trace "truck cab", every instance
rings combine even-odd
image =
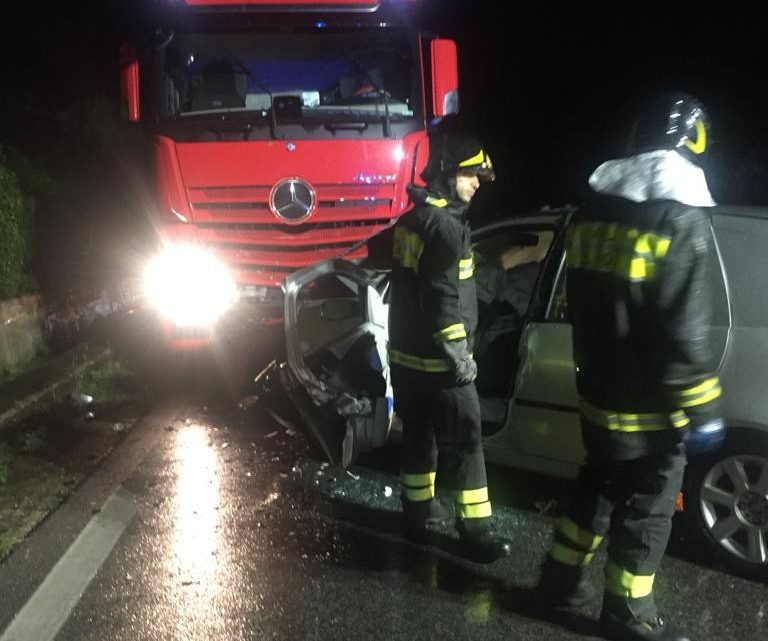
[[[367,0],[236,2],[229,0],[186,0],[158,15],[151,47],[123,49],[122,87],[130,119],[145,123],[154,151],[156,190],[152,215],[157,220],[161,250],[148,269],[147,291],[161,318],[171,347],[183,348],[207,343],[213,326],[239,301],[251,303],[255,314],[282,309],[281,284],[294,270],[342,255],[360,261],[367,256],[365,241],[393,224],[409,207],[406,185],[416,182],[428,156],[427,124],[458,111],[458,79],[455,43],[423,33],[416,24],[413,1],[372,2]]]

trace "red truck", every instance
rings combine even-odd
[[[144,121],[153,139],[157,187],[156,213],[164,250],[147,272],[148,294],[162,316],[170,346],[180,349],[206,344],[217,321],[237,300],[255,302],[263,307],[282,305],[280,288],[285,276],[297,269],[345,254],[348,259],[364,260],[367,251],[364,241],[392,224],[409,207],[406,185],[417,180],[428,156],[427,128],[431,122],[458,111],[458,74],[455,42],[423,33],[416,24],[417,3],[412,0],[250,0],[184,0],[165,14],[152,45],[138,55],[135,47],[122,48],[121,86],[130,121]]]

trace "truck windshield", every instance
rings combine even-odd
[[[404,32],[387,29],[353,31],[331,31],[177,34],[165,50],[161,76],[160,111],[162,119],[193,120],[211,114],[231,114],[232,118],[261,116],[264,123],[273,98],[292,96],[302,119],[360,120],[384,115],[386,100],[390,119],[399,120],[413,117],[419,93],[413,54]]]

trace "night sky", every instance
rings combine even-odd
[[[622,155],[621,141],[628,131],[632,110],[647,97],[664,90],[687,91],[700,98],[710,112],[714,142],[707,174],[715,199],[722,202],[768,204],[768,111],[765,107],[768,49],[764,28],[752,15],[718,9],[718,13],[670,3],[666,10],[643,3],[643,10],[615,10],[604,13],[554,10],[544,2],[541,10],[510,9],[511,2],[437,2],[452,9],[444,16],[445,33],[459,40],[464,113],[499,161],[498,203],[511,202],[513,211],[546,203],[579,202],[589,172],[603,160]],[[513,98],[501,100],[502,93]]]
[[[716,200],[739,204],[768,204],[768,117],[762,101],[766,93],[766,41],[761,23],[753,16],[734,10],[707,10],[680,5],[666,9],[651,7],[605,13],[565,11],[501,1],[467,0],[424,0],[424,16],[437,33],[458,40],[463,124],[481,138],[494,159],[499,177],[478,203],[493,215],[521,213],[541,205],[580,201],[588,173],[601,161],[621,154],[619,142],[629,125],[627,114],[632,106],[655,91],[675,89],[693,92],[710,108],[715,143],[708,177]],[[4,80],[0,89],[0,142],[21,146],[33,153],[45,155],[59,124],[45,120],[51,115],[59,119],[68,106],[89,95],[117,101],[117,47],[149,0],[85,0],[74,3],[58,3],[54,9],[32,2],[14,21],[6,20],[3,50]],[[10,29],[16,37],[11,45]]]

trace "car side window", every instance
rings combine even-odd
[[[553,240],[554,234],[552,230],[513,230],[482,239],[474,245],[475,273],[479,302],[486,305],[503,304],[511,306],[520,319],[526,315],[537,278]]]

